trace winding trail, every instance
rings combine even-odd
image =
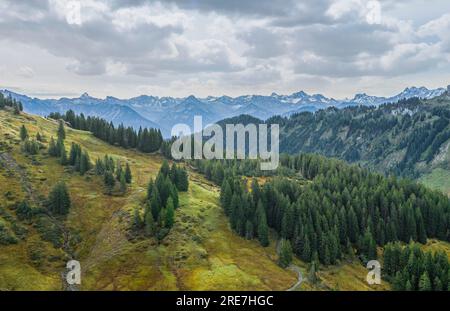
[[[293,291],[298,287],[299,287],[304,280],[303,277],[300,267],[299,267],[296,265],[292,264],[286,269],[296,272],[298,277],[297,282],[290,287],[291,288],[286,289],[286,291]],[[280,240],[278,240],[276,246],[276,251],[279,255],[280,251]]]
[[[298,277],[298,279],[296,283],[286,290],[287,291],[293,291],[297,289],[301,284],[303,281],[303,277],[300,268],[297,266],[292,264],[286,269],[288,269],[297,273]]]

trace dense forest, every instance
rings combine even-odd
[[[73,128],[92,132],[94,136],[113,145],[117,145],[126,148],[135,148],[143,152],[149,153],[160,150],[163,140],[161,132],[159,129],[142,129],[141,127],[137,133],[133,127],[125,127],[121,124],[116,127],[111,123],[101,118],[88,116],[87,118],[82,114],[76,115],[71,109],[64,114],[56,113],[51,113],[48,117],[58,120],[63,120],[69,124]]]
[[[386,104],[377,108],[360,106],[341,109],[331,108],[313,113],[306,112],[294,115],[289,118],[274,117],[266,121],[270,123],[279,123],[281,130],[280,135],[281,139],[280,150],[287,153],[308,152],[319,153],[326,156],[336,157],[351,162],[357,162],[385,173],[391,173],[399,176],[418,177],[422,172],[419,163],[426,168],[450,139],[450,108],[448,98],[438,98],[431,100],[422,100],[415,98],[400,101],[394,104]],[[443,163],[446,168],[450,168],[450,163]]]
[[[247,239],[257,238],[264,247],[268,245],[268,228],[274,229],[280,237],[290,242],[294,254],[306,262],[316,261],[326,265],[334,264],[346,255],[357,255],[364,263],[377,257],[377,246],[383,246],[387,243],[396,241],[425,243],[428,237],[450,241],[450,203],[448,198],[439,192],[432,191],[412,181],[383,176],[358,167],[346,164],[341,161],[310,154],[301,154],[296,156],[284,156],[281,161],[283,177],[278,176],[259,178],[251,177],[256,170],[254,161],[249,160],[237,161],[193,161],[192,165],[196,166],[208,178],[221,185],[220,201],[234,231]]]
[[[418,244],[412,243],[403,247],[400,243],[388,243],[384,249],[384,272],[385,276],[393,285],[393,290],[412,290],[431,291],[450,290],[450,267],[448,258],[445,252],[439,250],[433,254],[432,251],[424,252]]]
[[[437,158],[440,152],[445,152],[450,138],[450,100],[444,95],[431,100],[424,100],[413,98],[377,107],[357,106],[340,109],[333,107],[315,112],[303,112],[286,117],[276,116],[263,121],[248,115],[243,115],[221,121],[219,125],[232,124],[258,124],[263,123],[280,125],[280,151],[288,154],[307,153],[316,153],[329,157],[335,157],[351,163],[357,163],[383,173],[406,177],[417,178],[428,170],[433,160]],[[444,161],[438,164],[445,169],[450,169],[450,162]]]

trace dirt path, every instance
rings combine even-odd
[[[297,273],[297,282],[289,288],[285,290],[287,291],[292,291],[299,287],[304,280],[303,277],[300,267],[296,266],[298,265],[291,264],[287,269],[293,271]],[[276,249],[277,254],[281,253],[280,252],[280,240],[277,240]]]
[[[290,265],[288,268],[288,269],[297,273],[298,277],[298,279],[296,283],[286,290],[287,291],[293,291],[297,289],[301,284],[303,281],[303,277],[301,271],[299,267],[295,265]]]

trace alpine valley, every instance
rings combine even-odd
[[[5,91],[0,96],[0,290],[427,290],[445,290],[449,288],[450,224],[450,97],[445,89],[409,88],[390,99],[357,94],[353,99],[340,101],[302,92],[289,95],[225,97],[198,99],[193,96],[181,99],[140,96],[129,100],[91,98],[86,94],[77,99],[41,100]],[[159,124],[167,125],[191,120],[194,115],[202,115],[206,123],[222,119],[219,123],[279,123],[282,154],[278,170],[266,172],[259,170],[258,160],[209,160],[173,161],[170,155],[171,140],[164,140]],[[81,284],[66,284],[66,263],[73,259],[80,261],[82,272]],[[368,261],[375,259],[382,264],[381,284],[370,284],[366,281]]]

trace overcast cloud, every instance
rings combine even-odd
[[[45,97],[73,96],[85,92],[100,97],[110,95],[123,98],[146,94],[159,96],[216,95],[269,94],[273,92],[285,94],[303,90],[337,98],[348,97],[359,91],[379,95],[391,95],[410,85],[433,87],[450,85],[450,2],[445,0],[377,0],[312,0],[308,1],[280,0],[200,0],[194,1],[172,0],[167,1],[123,0],[36,0],[28,1],[0,0],[0,88],[9,88],[32,96]]]

